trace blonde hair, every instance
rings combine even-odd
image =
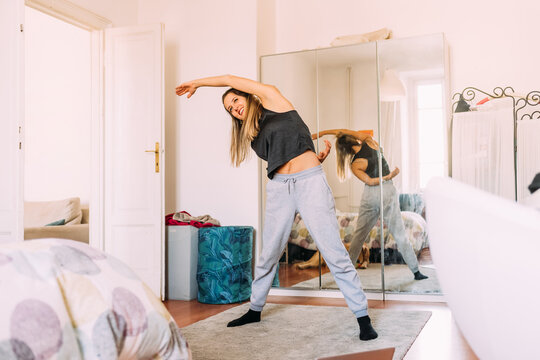
[[[232,122],[232,126],[230,152],[231,162],[236,168],[246,159],[250,153],[250,144],[258,134],[259,130],[259,121],[262,111],[262,104],[259,98],[256,95],[250,94],[230,87],[222,96],[222,103],[224,100],[226,95],[230,93],[246,98],[247,107],[246,120],[243,121],[236,118],[231,114]]]
[[[340,181],[345,181],[350,175],[350,167],[351,161],[355,153],[353,146],[359,146],[359,140],[353,136],[342,133],[338,133],[336,136],[336,143],[337,175]],[[347,163],[347,166],[344,164]]]

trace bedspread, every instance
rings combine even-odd
[[[140,279],[123,263],[117,259],[80,242],[57,239],[42,239],[0,244],[0,359],[147,359],[190,359],[190,352],[186,342],[173,319],[162,303]]]
[[[411,243],[416,255],[424,248],[429,247],[429,244],[426,223],[425,219],[417,213],[406,211],[401,212],[405,227],[406,236]],[[310,250],[317,250],[316,245],[310,235],[300,215],[297,212],[289,238],[289,242]],[[344,243],[350,243],[356,226],[358,213],[347,213],[338,211],[336,214],[341,238]],[[378,221],[369,234],[366,243],[369,248],[380,248],[380,241],[379,236],[380,222]],[[398,249],[392,235],[385,226],[384,228],[385,240],[385,249]]]

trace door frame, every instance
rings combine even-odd
[[[103,30],[113,26],[111,21],[65,0],[56,0],[52,2],[45,0],[24,0],[25,5],[90,32],[91,36],[91,165],[91,184],[89,204],[92,219],[89,223],[89,245],[102,250],[104,249],[103,235],[104,231],[104,143],[104,37]]]
[[[3,1],[0,6],[0,42],[4,49],[0,58],[0,66],[2,66],[2,84],[0,88],[2,95],[1,106],[2,121],[1,119],[2,142],[0,162],[3,170],[0,180],[2,202],[0,206],[0,243],[24,240],[23,207],[23,185],[21,181],[24,175],[23,159],[24,149],[23,145],[24,135],[24,43],[24,9],[23,0]]]

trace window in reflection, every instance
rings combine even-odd
[[[442,82],[434,83],[417,83],[416,88],[416,104],[418,135],[418,152],[419,156],[418,160],[419,182],[420,188],[425,188],[429,179],[435,176],[443,176],[445,173],[445,151],[444,146],[445,142],[443,96]]]
[[[444,176],[446,172],[446,138],[443,93],[443,79],[438,77],[425,78],[425,76],[417,77],[412,76],[406,82],[409,95],[408,101],[402,102],[400,112],[402,113],[401,146],[401,164],[396,163],[396,167],[401,165],[403,178],[401,183],[397,182],[397,187],[403,192],[417,192],[424,188],[429,180],[435,176]]]

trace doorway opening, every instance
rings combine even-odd
[[[24,217],[25,239],[40,237],[42,223],[54,223],[63,220],[65,224],[78,225],[73,228],[74,234],[64,234],[89,243],[89,230],[88,226],[91,179],[91,131],[92,109],[91,88],[92,84],[91,59],[91,32],[83,29],[25,5],[25,113],[24,192],[25,212]],[[45,215],[40,207],[53,205],[49,202],[55,202],[54,208]],[[57,218],[64,211],[63,219]],[[77,200],[67,201],[70,197]],[[62,228],[61,236],[66,228]],[[85,226],[79,226],[83,222]]]

